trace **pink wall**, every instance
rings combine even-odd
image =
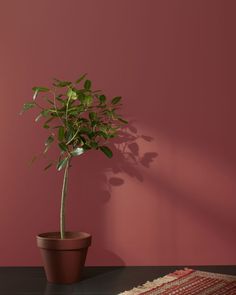
[[[82,1],[30,0],[14,1],[1,1],[0,18],[0,96],[1,172],[0,219],[0,265],[41,265],[41,260],[33,238],[37,233],[58,229],[58,215],[62,174],[51,170],[43,172],[45,161],[40,161],[31,167],[26,164],[32,156],[40,151],[47,134],[33,122],[34,112],[21,117],[17,115],[23,103],[31,98],[31,87],[35,85],[47,85],[50,78],[76,79],[80,73],[88,72],[95,85],[110,95],[121,95],[126,99],[124,112],[128,115],[132,123],[129,131],[135,138],[130,146],[125,146],[126,154],[116,151],[114,159],[108,160],[102,154],[94,152],[75,161],[71,173],[68,212],[68,225],[72,230],[77,229],[93,233],[93,247],[89,250],[88,265],[155,265],[236,264],[236,222],[235,218],[236,198],[236,142],[235,123],[236,96],[235,77],[236,61],[235,16],[236,2],[228,0],[162,0],[93,0]],[[127,158],[129,150],[136,157],[136,164]],[[153,138],[150,142],[143,135]]]

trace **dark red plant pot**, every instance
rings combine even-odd
[[[43,261],[45,271],[48,282],[55,283],[63,284],[67,284],[74,283],[80,281],[82,272],[85,262],[88,248],[91,244],[91,235],[87,233],[81,232],[65,232],[65,239],[60,239],[60,232],[49,232],[37,235],[37,245],[40,249],[41,254]]]

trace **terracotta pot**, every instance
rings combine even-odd
[[[47,279],[49,282],[54,283],[68,284],[71,283],[78,282],[81,278],[82,271],[84,266],[88,248],[91,243],[91,235],[87,233],[81,232],[65,232],[65,239],[60,239],[60,232],[49,232],[40,234],[36,237],[37,239],[37,245],[40,249],[43,261]]]

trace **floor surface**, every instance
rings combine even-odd
[[[5,295],[73,295],[116,295],[121,292],[127,290],[144,283],[148,280],[152,280],[156,278],[167,274],[177,269],[182,269],[185,267],[167,266],[160,267],[157,266],[153,267],[86,267],[84,271],[84,276],[80,283],[69,285],[56,285],[47,283],[43,269],[39,267],[0,267],[0,294]],[[236,266],[191,266],[190,268],[207,271],[236,275]]]

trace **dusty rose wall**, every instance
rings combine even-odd
[[[45,161],[40,161],[30,168],[27,164],[32,155],[39,153],[47,135],[33,120],[35,112],[19,118],[18,113],[24,101],[31,99],[31,87],[38,84],[47,85],[50,78],[76,79],[80,73],[88,72],[96,87],[104,89],[109,95],[122,95],[125,99],[125,111],[131,122],[129,132],[133,137],[131,142],[120,144],[113,160],[109,161],[101,154],[93,152],[88,156],[76,160],[71,172],[68,212],[68,224],[70,228],[92,232],[94,241],[88,259],[88,265],[153,265],[236,264],[236,222],[235,218],[236,198],[236,136],[235,129],[236,89],[235,85],[236,51],[235,33],[236,25],[235,13],[236,1],[200,0],[162,0],[94,0],[80,1],[32,0],[12,1],[2,0],[0,12],[0,134],[1,138],[0,151],[1,157],[0,174],[1,184],[0,207],[0,265],[40,265],[41,261],[33,237],[40,232],[58,229],[58,213],[62,175],[54,170],[42,171]],[[125,149],[125,154],[120,152],[121,147]],[[131,161],[130,152],[136,161]]]

